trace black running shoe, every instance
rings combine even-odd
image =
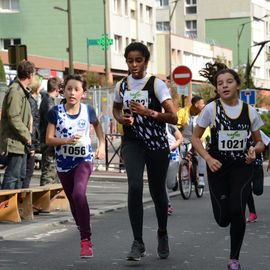
[[[169,255],[169,248],[168,237],[167,233],[164,235],[160,236],[158,232],[158,250],[157,248],[158,256],[162,259],[166,259]]]
[[[138,261],[142,258],[140,257],[144,257],[146,253],[145,251],[145,247],[143,243],[140,243],[136,240],[134,240],[131,247],[131,251],[128,254],[126,258],[128,260],[134,261]]]
[[[172,189],[173,191],[177,191],[178,187],[178,181],[176,181],[175,185]]]

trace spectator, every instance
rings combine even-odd
[[[59,179],[57,175],[55,164],[55,156],[54,147],[46,145],[45,141],[46,135],[46,131],[48,123],[46,119],[46,115],[51,108],[57,105],[56,98],[59,94],[61,83],[61,79],[57,77],[53,77],[48,80],[47,91],[46,95],[43,98],[41,102],[39,112],[40,110],[40,148],[42,156],[41,163],[41,172],[40,185],[42,186],[47,184],[60,183]]]
[[[31,111],[33,119],[33,123],[31,136],[32,144],[30,150],[29,148],[30,152],[27,155],[26,173],[26,177],[23,179],[23,183],[22,187],[25,188],[29,188],[30,183],[33,173],[35,165],[35,152],[37,152],[40,148],[40,136],[39,127],[40,117],[37,103],[36,98],[38,95],[40,91],[41,81],[36,77],[34,77],[30,85],[29,86],[30,89],[32,94],[30,94],[28,99],[31,107]]]
[[[30,103],[29,103],[28,98],[30,94],[30,90],[27,86],[32,82],[35,69],[34,63],[24,60],[19,63],[17,70],[17,78],[8,89],[3,101],[2,110],[2,117],[0,127],[0,146],[1,150],[7,153],[7,165],[4,176],[2,185],[2,189],[20,189],[22,186],[22,181],[25,177],[26,171],[26,161],[28,148],[31,146],[31,137],[32,119]]]

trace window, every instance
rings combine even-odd
[[[21,39],[17,38],[15,39],[4,39],[0,40],[1,41],[0,44],[0,49],[2,48],[4,50],[8,50],[8,46],[11,45],[20,45],[21,43]]]
[[[170,31],[169,30],[169,22],[157,22],[156,25],[157,31],[166,32]]]
[[[15,11],[19,11],[19,0],[0,0],[0,11],[4,12]]]
[[[186,0],[185,8],[186,10],[186,14],[196,14],[197,12],[197,5],[196,0]]]
[[[128,16],[128,0],[125,0],[125,15]]]
[[[132,9],[130,11],[130,16],[132,19],[136,19],[136,11]]]
[[[121,36],[115,35],[114,38],[114,50],[116,53],[120,53],[120,52],[122,49],[121,43],[122,39]]]
[[[140,20],[143,21],[143,4],[140,4]]]
[[[113,12],[117,14],[118,14],[118,0],[113,0]]]
[[[186,26],[185,35],[190,38],[195,39],[197,38],[197,21],[195,20],[189,20],[187,21],[186,22]]]
[[[168,6],[169,4],[169,0],[156,0],[156,6],[159,7]]]
[[[145,19],[146,23],[151,23],[152,19],[152,8],[148,6],[146,6],[146,18]]]

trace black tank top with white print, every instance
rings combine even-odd
[[[216,115],[214,123],[211,129],[211,140],[208,149],[209,154],[222,162],[232,162],[241,163],[241,164],[245,162],[245,156],[248,151],[247,139],[250,132],[251,126],[251,121],[250,121],[248,104],[243,102],[242,109],[239,116],[236,118],[230,118],[226,113],[221,103],[220,99],[214,101],[216,109]]]
[[[141,141],[150,150],[155,150],[168,149],[169,147],[166,131],[165,124],[161,122],[147,116],[143,116],[133,113],[134,120],[134,124],[131,126],[123,126],[124,134],[124,138],[135,139]],[[154,85],[156,77],[152,75],[140,91],[148,91],[148,101],[146,107],[161,113],[162,107],[160,103],[155,94]],[[124,96],[126,91],[130,91],[128,84],[128,78],[124,78],[120,84],[119,93],[122,100],[124,101]],[[127,105],[123,107],[124,113],[131,113]]]

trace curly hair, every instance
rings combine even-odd
[[[199,71],[199,74],[203,77],[207,79],[213,86],[217,87],[217,77],[221,74],[229,73],[233,76],[237,83],[237,84],[241,84],[241,81],[239,75],[233,69],[229,69],[224,63],[216,62],[213,63],[215,64],[210,63],[206,63],[206,67]]]
[[[142,53],[142,54],[145,58],[145,62],[148,62],[150,58],[150,53],[147,47],[147,46],[140,42],[133,42],[131,43],[127,46],[125,50],[124,57],[127,59],[129,52],[134,51],[138,51]]]

